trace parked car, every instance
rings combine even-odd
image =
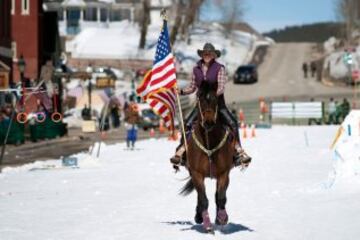
[[[156,115],[147,103],[141,103],[143,104],[138,104],[139,108],[140,120],[139,124],[138,124],[140,128],[142,128],[145,130],[152,128],[156,128],[159,127],[159,119],[160,119],[158,115]]]
[[[257,69],[256,65],[243,65],[239,67],[238,68],[234,75],[234,84],[249,84],[256,83],[258,80],[258,76]]]

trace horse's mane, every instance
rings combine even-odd
[[[204,96],[209,93],[211,92],[215,92],[217,88],[217,84],[210,84],[207,82],[203,81],[200,86],[199,89],[199,96]]]

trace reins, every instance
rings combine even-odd
[[[222,139],[216,147],[212,149],[209,149],[207,148],[202,144],[201,143],[197,137],[194,130],[192,132],[192,136],[196,144],[203,152],[207,154],[208,157],[211,157],[211,155],[222,147],[225,143],[229,134],[229,132],[226,128],[226,131]]]
[[[198,105],[201,118],[201,125],[205,130],[204,122],[204,118],[201,106],[199,99],[197,101]],[[218,112],[218,105],[216,105],[215,112],[214,120],[216,124]]]

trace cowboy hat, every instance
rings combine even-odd
[[[209,52],[214,52],[216,55],[216,57],[220,57],[221,56],[221,52],[219,50],[215,49],[215,47],[210,43],[205,43],[204,47],[203,45],[203,50],[199,49],[197,51],[198,54],[201,58],[204,51]]]

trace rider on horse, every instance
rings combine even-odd
[[[179,95],[187,95],[193,93],[200,87],[202,82],[207,82],[207,83],[217,87],[218,104],[221,120],[230,127],[234,135],[236,142],[235,146],[234,165],[238,166],[242,164],[247,164],[251,161],[251,157],[246,154],[240,143],[238,122],[237,121],[227,108],[225,103],[224,94],[225,83],[227,82],[227,77],[225,71],[225,67],[221,64],[214,60],[221,55],[220,51],[215,49],[215,47],[210,43],[206,43],[203,48],[203,50],[198,49],[198,55],[202,58],[193,69],[192,78],[190,85],[183,89],[178,89]],[[175,154],[170,160],[175,165],[185,164],[183,155],[185,151],[185,147],[182,141]],[[192,122],[196,119],[198,109],[195,107],[185,121],[186,132],[190,131],[192,127]]]

